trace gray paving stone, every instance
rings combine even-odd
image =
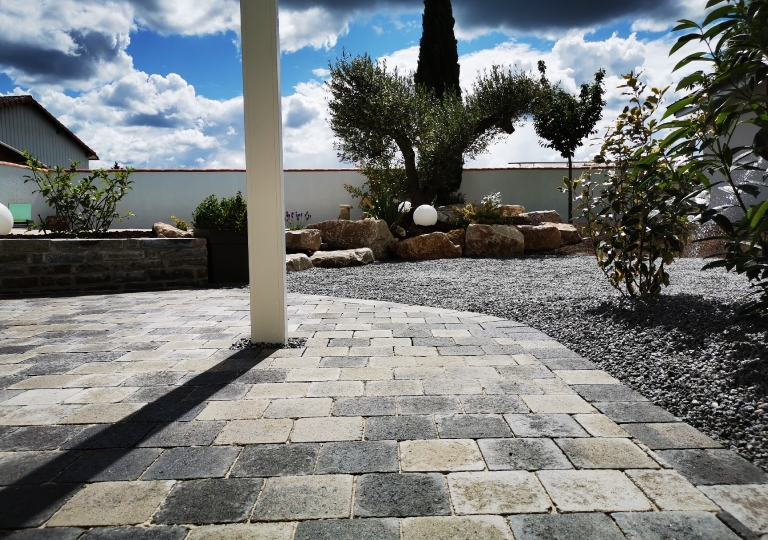
[[[592,362],[585,359],[575,358],[553,358],[551,359],[542,359],[541,362],[551,370],[574,370],[595,369],[599,369],[597,365]]]
[[[309,475],[313,473],[319,449],[319,444],[311,443],[296,443],[294,444],[263,444],[246,446],[231,473],[231,477],[259,477]]]
[[[494,395],[501,394],[508,394],[516,396],[521,395],[529,395],[544,394],[543,390],[538,386],[533,384],[531,380],[527,381],[515,379],[493,379],[489,380],[481,380],[482,385],[485,390],[486,394]]]
[[[344,442],[325,443],[320,451],[316,469],[316,474],[355,474],[379,472],[398,472],[398,450],[396,441],[344,441]]]
[[[516,540],[624,540],[624,536],[612,520],[606,515],[602,513],[586,513],[582,514],[539,514],[510,516],[508,520]]]
[[[396,517],[450,515],[450,503],[444,478],[441,474],[393,473],[391,474],[366,474],[358,478],[356,489],[354,515],[364,517]]]
[[[627,432],[653,450],[667,449],[715,448],[721,448],[721,445],[686,423],[680,422],[676,423],[636,423],[626,424],[622,426]]]
[[[441,346],[436,348],[441,356],[483,356],[486,354],[484,350],[477,346]]]
[[[568,414],[509,414],[503,415],[516,437],[589,437],[588,433]]]
[[[438,414],[461,413],[462,409],[458,399],[454,396],[399,396],[397,399],[397,406],[398,414],[403,415],[417,415]]]
[[[9,540],[75,540],[83,534],[84,530],[79,528],[73,528],[67,527],[65,528],[57,528],[29,529],[21,530],[3,537]]]
[[[73,452],[15,452],[0,458],[0,485],[14,485],[37,484],[48,482],[78,458],[78,454]]]
[[[347,356],[345,357],[324,357],[320,362],[320,368],[361,368],[366,366],[370,358],[366,357]]]
[[[186,527],[170,526],[154,526],[150,527],[101,527],[92,529],[83,536],[80,540],[183,540],[187,535],[189,531]]]
[[[464,395],[459,397],[465,412],[477,414],[482,413],[496,413],[500,414],[507,413],[528,413],[529,409],[519,397],[508,395]]]
[[[368,418],[366,422],[365,435],[365,440],[412,440],[433,439],[437,438],[436,430],[434,422],[431,416],[379,416]]]
[[[244,373],[237,378],[236,382],[242,384],[278,383],[281,382],[285,382],[289,369],[270,369],[254,368]]]
[[[405,326],[401,327],[398,324],[397,327],[392,329],[394,339],[395,338],[402,338],[406,337],[413,338],[431,338],[433,336],[429,328],[425,325],[421,325],[417,327],[409,327]]]
[[[34,426],[24,427],[14,430],[9,430],[0,440],[0,451],[5,451],[10,452],[14,451],[47,450],[55,450],[61,446],[74,436],[83,430],[83,426],[71,425],[73,426],[63,426],[51,425],[49,426]]]
[[[252,521],[288,521],[308,519],[347,518],[350,514],[353,489],[353,477],[349,475],[318,475],[314,476],[293,476],[268,478],[253,515]]]
[[[0,390],[0,402],[3,402],[14,397],[19,394],[20,394],[24,391],[21,390]]]
[[[511,437],[512,434],[508,426],[502,417],[498,415],[460,414],[455,415],[437,416],[436,421],[438,432],[441,439],[464,439],[497,438]]]
[[[63,444],[61,449],[91,449],[124,448],[133,447],[151,431],[156,425],[155,423],[139,422],[128,422],[117,425],[107,424],[92,425],[82,430]]]
[[[175,385],[186,375],[184,372],[166,371],[160,372],[150,372],[138,373],[128,378],[125,382],[125,386],[131,387],[164,386]]]
[[[329,347],[369,347],[371,342],[369,338],[331,338],[329,341]]]
[[[351,398],[340,398],[335,400],[332,414],[335,416],[383,416],[394,415],[396,412],[395,397],[353,397]]]
[[[356,519],[303,521],[299,523],[293,540],[400,540],[400,528],[398,520],[393,518],[384,518],[382,519]]]
[[[617,423],[637,423],[660,422],[675,422],[679,421],[677,418],[663,409],[648,402],[595,402],[591,404]]]
[[[151,386],[141,388],[122,401],[128,403],[154,403],[160,401],[164,403],[179,402],[187,398],[194,389],[193,387],[169,386]]]
[[[228,384],[226,385],[211,387],[196,387],[188,396],[185,401],[197,402],[207,400],[211,401],[232,400],[238,400],[244,397],[251,388],[251,384]]]
[[[478,443],[489,470],[529,470],[552,469],[572,469],[573,467],[565,456],[552,440],[540,438],[518,438],[516,439],[480,439]]]
[[[161,454],[161,449],[140,448],[142,449],[114,449],[85,451],[79,458],[56,477],[55,481],[64,483],[73,482],[116,481],[123,481],[136,480],[155,460]]]
[[[616,384],[590,384],[588,385],[571,385],[571,388],[588,401],[593,402],[609,402],[613,401],[626,402],[644,402],[648,400],[639,393],[624,385]]]
[[[197,403],[189,401],[175,403],[161,402],[148,404],[135,414],[132,418],[133,421],[140,422],[174,422],[179,421],[188,422],[195,419],[206,406],[206,402]]]
[[[550,378],[554,378],[555,376],[546,366],[540,365],[519,365],[517,366],[501,366],[497,367],[497,371],[501,374],[502,377],[509,378],[529,379]]]
[[[768,476],[760,469],[731,451],[718,449],[706,450],[692,449],[694,450],[661,450],[657,453],[693,484],[700,485],[737,484],[763,484],[768,483]]]
[[[206,446],[211,444],[222,429],[226,425],[226,421],[195,421],[193,422],[180,422],[164,423],[157,426],[138,446],[145,447],[165,447],[188,446]]]
[[[26,527],[37,527],[43,524],[71,498],[79,489],[78,485],[54,484],[45,484],[37,486],[16,486],[0,489],[0,529],[12,529]]]
[[[625,534],[628,540],[739,540],[739,536],[735,535],[730,529],[712,514],[707,512],[625,512],[611,514]]]
[[[625,438],[572,438],[568,439],[556,439],[556,443],[576,467],[586,469],[626,469],[659,468],[658,464],[630,440]]]
[[[576,353],[567,349],[561,348],[530,348],[526,348],[528,352],[540,360],[551,359],[567,358],[582,359],[582,357]]]
[[[213,447],[184,447],[167,449],[147,471],[141,479],[145,480],[180,479],[212,478],[225,476],[241,451],[240,447],[226,446],[217,446]]]
[[[173,489],[154,516],[154,522],[168,524],[188,524],[233,523],[245,521],[252,511],[264,480],[259,478],[232,478],[228,479],[214,479],[192,480],[179,483]]]

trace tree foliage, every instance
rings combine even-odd
[[[486,150],[491,143],[504,133],[511,134],[526,114],[531,113],[531,105],[538,94],[538,82],[528,74],[496,66],[478,76],[469,95],[463,99],[454,92],[446,92],[441,100],[432,92],[416,85],[411,74],[401,74],[396,70],[389,70],[384,62],[374,62],[368,55],[354,56],[347,54],[330,66],[331,77],[327,84],[329,92],[330,127],[338,139],[335,147],[341,161],[354,164],[364,170],[379,169],[392,171],[402,169],[402,191],[414,205],[454,202],[437,197],[446,197],[445,188],[462,168],[464,159],[472,159]],[[458,162],[445,158],[454,155],[463,156]]]
[[[562,89],[559,84],[551,84],[546,77],[546,67],[543,61],[539,61],[538,65],[541,76],[542,91],[534,119],[534,127],[537,135],[543,139],[541,145],[555,150],[568,161],[568,181],[566,185],[568,196],[568,222],[572,221],[572,203],[573,197],[572,178],[572,159],[576,151],[583,143],[583,139],[595,133],[595,126],[602,117],[602,110],[605,103],[603,97],[605,92],[603,80],[606,72],[602,69],[598,70],[592,83],[582,83],[578,98]]]
[[[433,90],[440,100],[446,91],[461,95],[459,81],[460,69],[458,58],[457,42],[454,32],[454,19],[450,0],[424,0],[424,10],[422,18],[423,33],[420,42],[418,62],[414,78],[416,84]]]
[[[701,222],[713,221],[719,225],[726,248],[722,259],[710,263],[704,268],[721,267],[745,274],[752,283],[759,298],[746,303],[742,312],[757,309],[768,310],[768,201],[759,202],[768,195],[766,162],[759,159],[768,160],[768,96],[765,89],[768,84],[768,0],[710,0],[706,8],[713,8],[701,24],[682,19],[674,30],[682,33],[669,53],[694,44],[697,49],[677,64],[675,71],[691,65],[703,68],[683,77],[677,88],[688,92],[686,96],[668,108],[665,117],[671,120],[662,127],[673,129],[666,141],[674,146],[675,157],[698,175],[705,188],[724,190],[732,196],[732,203],[709,209],[701,215]],[[755,134],[746,145],[739,140],[749,131]]]

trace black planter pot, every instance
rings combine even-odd
[[[207,239],[209,283],[240,283],[249,281],[248,245],[248,234],[229,231],[223,231],[204,229],[193,229],[194,237]]]

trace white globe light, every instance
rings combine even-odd
[[[7,235],[11,233],[13,226],[14,221],[13,216],[9,209],[5,205],[0,204],[0,235]]]
[[[413,218],[414,224],[421,226],[432,226],[437,223],[438,215],[436,209],[429,205],[421,205],[414,211]]]

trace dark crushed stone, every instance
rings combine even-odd
[[[290,292],[388,301],[478,312],[519,321],[542,331],[593,362],[641,394],[764,469],[768,469],[768,317],[753,315],[737,320],[733,314],[750,290],[746,278],[719,270],[702,271],[703,259],[681,259],[669,268],[672,284],[658,298],[635,302],[623,300],[610,285],[592,256],[559,256],[545,255],[507,260],[477,259],[377,263],[362,267],[339,269],[311,269],[286,276]]]
[[[234,343],[230,348],[230,350],[261,349],[285,349],[300,348],[305,346],[307,338],[289,338],[285,344],[279,343],[273,343],[259,342],[253,343],[250,338],[243,338]]]

